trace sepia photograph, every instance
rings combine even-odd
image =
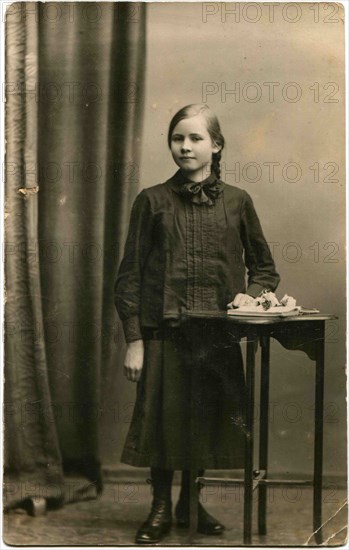
[[[347,2],[166,2],[91,1],[2,2],[3,70],[2,84],[3,146],[3,490],[2,543],[5,547],[145,547],[347,547],[347,507],[346,248],[346,78]]]

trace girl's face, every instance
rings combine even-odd
[[[221,147],[214,143],[207,129],[206,121],[203,115],[198,114],[192,117],[181,120],[174,128],[171,138],[171,150],[174,161],[185,174],[193,181],[201,181],[209,175],[209,167],[212,162],[212,154],[219,151]]]

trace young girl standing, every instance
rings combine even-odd
[[[174,115],[169,127],[168,142],[173,158],[179,169],[169,180],[141,191],[133,204],[127,240],[115,287],[115,304],[123,325],[127,346],[124,368],[127,379],[138,383],[135,409],[121,460],[134,466],[151,468],[153,499],[150,515],[137,531],[136,543],[157,543],[170,530],[172,519],[171,487],[174,470],[182,470],[182,485],[175,513],[178,526],[189,526],[189,473],[194,463],[200,476],[205,468],[216,469],[243,468],[244,459],[244,432],[245,384],[240,344],[230,342],[229,335],[216,330],[214,324],[206,323],[204,333],[194,324],[181,328],[170,322],[184,309],[194,311],[226,311],[229,302],[237,306],[245,305],[265,289],[275,290],[280,280],[250,196],[243,190],[220,181],[220,161],[224,140],[218,120],[207,105],[195,104],[184,107]],[[198,503],[198,532],[209,535],[221,533],[225,528]],[[193,372],[196,384],[192,388]]]

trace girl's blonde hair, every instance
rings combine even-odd
[[[169,125],[168,138],[168,145],[171,146],[171,140],[173,131],[176,126],[181,120],[201,114],[203,115],[206,121],[208,133],[209,133],[213,142],[221,148],[219,152],[212,154],[212,169],[219,180],[220,176],[220,169],[221,151],[223,150],[225,143],[224,137],[223,137],[218,119],[207,104],[191,104],[186,106],[185,106],[174,115]]]

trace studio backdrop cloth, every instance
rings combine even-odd
[[[33,498],[43,497],[57,505],[67,500],[90,497],[102,489],[98,428],[102,412],[101,385],[114,343],[117,320],[113,300],[113,288],[119,256],[127,228],[130,206],[138,190],[138,171],[142,121],[145,56],[145,3],[58,3],[54,19],[47,3],[30,2],[9,5],[6,20],[6,251],[5,440],[5,503],[10,508]],[[89,491],[82,486],[67,497],[65,476],[69,473],[89,479]]]

